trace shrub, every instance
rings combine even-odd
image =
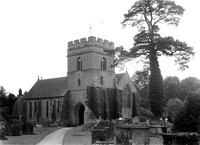
[[[33,125],[34,127],[33,123],[29,122],[26,122],[22,124],[22,133],[25,134],[33,134]]]
[[[198,94],[192,93],[194,94],[189,94],[187,97],[187,99],[184,105],[180,111],[175,118],[174,125],[174,131],[189,132],[197,132],[198,125],[199,123],[200,113],[200,95]]]
[[[171,145],[169,144],[185,145],[198,145],[198,141],[199,135],[196,133],[173,133],[171,134],[162,134],[163,138],[163,142],[164,144],[168,144]]]
[[[146,121],[148,119],[153,117],[153,115],[151,111],[146,109],[142,107],[140,109],[140,117],[141,121]]]
[[[196,133],[191,133],[193,134],[187,133],[183,133],[185,134],[177,134],[173,136],[174,140],[174,141],[176,144],[187,145],[198,145],[198,134]]]
[[[169,120],[173,122],[174,122],[174,120],[177,114],[181,109],[183,105],[183,103],[180,99],[176,98],[174,99],[169,99],[168,103],[167,101],[166,110],[166,114],[167,112],[166,118],[167,116]]]

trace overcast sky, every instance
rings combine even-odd
[[[136,33],[136,28],[122,28],[121,23],[123,19],[123,14],[127,12],[130,7],[134,4],[135,0],[53,0],[0,0],[0,64],[0,85],[5,87],[6,91],[17,94],[20,87],[23,91],[29,91],[37,80],[38,76],[43,77],[43,79],[67,76],[67,42],[90,36],[90,22],[92,25],[92,35],[104,39],[115,42],[115,46],[123,45],[127,49],[131,47],[133,43],[133,37]],[[186,10],[182,19],[178,27],[165,27],[161,30],[162,35],[171,36],[177,39],[184,41],[189,45],[194,47],[196,54],[194,59],[190,63],[190,68],[183,72],[178,71],[170,59],[160,59],[161,70],[164,77],[174,75],[178,76],[182,79],[189,76],[192,76],[200,78],[200,71],[199,67],[200,57],[200,52],[199,48],[200,44],[199,36],[200,32],[199,28],[200,24],[199,17],[199,0],[176,0],[177,4],[182,5]],[[126,67],[131,77],[133,72],[140,68],[133,62]]]

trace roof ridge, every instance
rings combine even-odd
[[[67,75],[66,77],[61,77],[53,78],[41,79],[37,81],[51,80],[58,79],[67,78]]]
[[[53,78],[41,80],[38,80],[34,85],[29,91],[27,95],[26,94],[26,99],[31,99],[39,97],[46,98],[56,96],[64,96],[66,94],[67,90],[67,85],[68,87],[67,82],[67,77],[61,77],[57,78]]]

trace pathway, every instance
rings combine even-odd
[[[72,128],[62,128],[60,129],[55,131],[49,134],[45,137],[38,143],[35,145],[63,145],[63,140],[66,132]]]

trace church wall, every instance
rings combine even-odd
[[[130,87],[132,92],[137,92],[137,91],[133,83],[132,82],[132,81],[129,75],[127,74],[129,73],[125,73],[123,77],[120,81],[118,85],[116,86],[120,89],[124,89],[122,88],[127,84],[129,84]]]
[[[51,121],[52,121],[52,106],[54,101],[56,102],[55,105],[55,117],[57,120],[60,119],[61,111],[62,111],[63,97],[57,97],[59,98],[39,99],[35,99],[27,100],[27,121],[34,122]],[[39,110],[38,111],[38,106],[40,101],[41,101],[42,108],[43,109]],[[32,103],[32,107],[31,112],[33,113],[31,113],[32,115],[30,116],[30,102]],[[47,114],[47,103],[46,103],[48,100],[48,117]],[[38,119],[38,114],[36,113],[42,114],[41,115]],[[59,105],[60,106],[58,110],[58,101],[60,102]],[[35,111],[35,101],[36,103],[36,107],[37,107]],[[40,111],[40,113],[38,112]]]
[[[73,72],[77,71],[77,65],[76,67],[77,59],[80,57],[82,61],[82,66],[83,70],[92,69],[93,63],[94,62],[90,60],[93,60],[93,55],[90,54],[92,53],[88,53],[80,55],[68,56],[68,72]]]
[[[112,88],[114,87],[114,82],[115,74],[113,70],[113,68],[111,68],[111,62],[112,58],[106,58],[108,63],[107,64],[107,69],[109,70],[101,70],[101,61],[102,57],[97,56],[94,54],[95,57],[91,57],[93,55],[91,54],[86,54],[81,57],[83,66],[82,67],[82,71],[74,71],[72,70],[76,70],[76,68],[71,69],[72,71],[72,72],[68,72],[68,86],[70,90],[75,90],[86,89],[88,85],[89,86],[93,85],[98,86],[102,86],[101,80],[100,78],[102,75],[103,79],[103,87],[107,87]],[[73,68],[75,66],[77,58],[70,57],[69,62],[69,66],[71,66],[70,62],[71,63],[73,64]],[[81,81],[81,85],[79,87],[78,84],[78,79],[82,80]],[[93,65],[94,69],[91,68],[91,65]],[[89,63],[91,62],[95,63],[93,64]],[[95,60],[93,60],[94,58]],[[92,60],[94,61],[91,61]]]
[[[87,85],[92,85],[92,81],[93,75],[92,71],[77,71],[79,72],[72,73],[68,73],[68,87],[71,91],[76,90],[82,90],[87,88]],[[79,78],[81,82],[80,85],[79,87],[78,85],[78,80]]]
[[[96,86],[108,88],[114,88],[114,82],[115,74],[113,72],[105,71],[100,71],[94,70],[93,73],[94,86]],[[101,76],[103,78],[103,82],[101,79]]]
[[[118,88],[122,90],[123,90],[124,86],[128,84],[129,85],[132,92],[132,93],[136,94],[133,96],[135,96],[135,100],[134,102],[136,102],[136,104],[133,104],[131,103],[132,105],[131,109],[132,108],[134,108],[132,107],[136,108],[137,115],[139,116],[139,108],[140,106],[139,101],[140,103],[139,97],[137,93],[137,91],[129,75],[127,74],[129,73],[125,73],[123,77],[118,84],[117,87]],[[131,112],[132,114],[132,110],[129,108],[125,107],[123,108],[124,114],[124,116],[128,116],[130,113]],[[132,103],[133,101],[132,99],[134,98],[132,97],[131,96],[131,101]],[[132,106],[134,105],[135,105],[137,106]]]
[[[71,91],[71,97],[72,99],[70,101],[70,113],[69,111],[70,117],[70,123],[73,125],[78,125],[78,118],[76,117],[77,113],[77,112],[76,108],[79,103],[80,103],[85,106],[85,102],[87,97],[87,93],[86,91],[88,90],[82,90],[78,91]]]
[[[104,54],[93,53],[93,68],[96,69],[101,70],[101,61],[104,57],[106,59],[107,65],[107,70],[105,71],[109,71],[114,72],[114,70],[115,72],[114,67],[111,67],[113,63],[114,59],[114,56],[110,55]]]

